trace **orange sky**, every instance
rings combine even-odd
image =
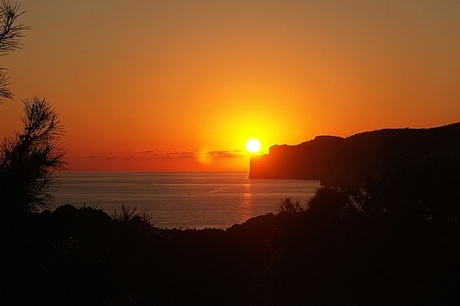
[[[261,138],[264,153],[273,144],[297,144],[323,134],[346,136],[363,131],[391,127],[432,127],[460,121],[460,0],[368,1],[151,1],[28,0],[19,2],[26,13],[19,21],[32,27],[22,40],[23,48],[1,57],[1,65],[9,70],[15,101],[6,101],[0,108],[0,137],[11,136],[13,130],[21,128],[22,98],[35,96],[45,98],[56,108],[67,132],[64,138],[70,170],[248,170],[249,156],[244,150],[244,141],[251,136]]]

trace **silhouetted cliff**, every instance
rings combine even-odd
[[[283,178],[306,179],[320,179],[323,185],[347,183],[356,184],[362,184],[367,178],[372,177],[378,179],[385,172],[406,159],[424,160],[428,158],[444,158],[460,160],[460,122],[440,127],[424,129],[386,129],[356,134],[346,138],[331,136],[318,136],[312,140],[294,146],[284,145],[275,145],[270,148],[269,154],[260,156],[252,156],[250,163],[250,178]]]

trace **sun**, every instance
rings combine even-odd
[[[260,151],[261,147],[261,143],[258,139],[254,138],[251,138],[247,140],[245,146],[246,150],[251,153],[254,154]]]

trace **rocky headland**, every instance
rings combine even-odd
[[[460,159],[460,122],[439,127],[419,129],[408,128],[398,129],[385,129],[359,133],[345,138],[333,136],[317,136],[312,140],[296,145],[277,145],[270,147],[269,154],[258,156],[252,156],[250,163],[250,178],[278,178],[301,179],[319,179],[323,185],[334,185],[346,183],[350,184],[361,185],[369,178],[380,179],[385,172],[408,160],[422,161],[433,158]]]

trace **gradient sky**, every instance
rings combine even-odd
[[[32,27],[22,40],[23,48],[2,56],[0,64],[9,70],[11,87],[16,99],[0,105],[0,136],[4,137],[21,128],[22,99],[35,96],[47,99],[56,109],[67,132],[64,138],[69,170],[183,170],[248,169],[250,155],[244,151],[244,141],[250,137],[257,137],[262,141],[264,153],[273,144],[297,144],[320,135],[348,136],[363,131],[394,127],[433,127],[460,121],[460,0],[305,1],[241,1],[65,0],[18,1],[26,12],[18,21]]]

